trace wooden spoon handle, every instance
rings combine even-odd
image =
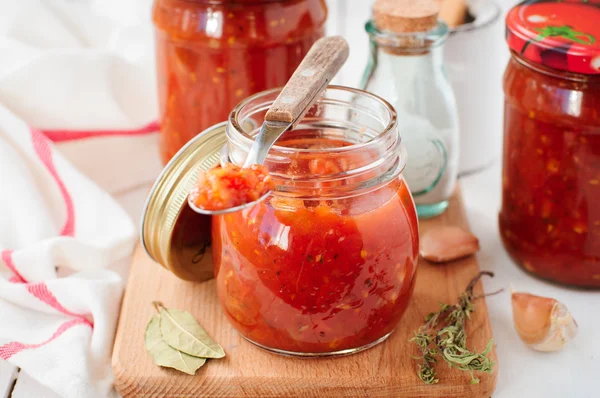
[[[268,111],[265,117],[265,121],[276,121],[290,123],[294,123],[301,119],[328,84],[338,72],[347,59],[349,52],[348,42],[340,36],[320,38],[312,47]]]

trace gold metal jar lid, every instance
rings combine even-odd
[[[219,162],[220,151],[227,141],[226,131],[226,121],[210,128],[199,134],[181,149],[165,167],[159,176],[151,190],[144,209],[141,222],[141,241],[144,248],[151,258],[182,279],[193,281],[203,281],[213,278],[212,254],[210,249],[211,233],[211,217],[197,213],[191,210],[187,203],[188,193],[196,181],[199,169],[207,170]]]

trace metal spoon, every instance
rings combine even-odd
[[[338,72],[348,57],[349,49],[347,42],[340,36],[321,38],[311,48],[299,66],[265,115],[265,120],[250,150],[247,158],[243,166],[245,168],[255,164],[263,164],[270,149],[285,131],[292,129],[304,116],[332,79]],[[234,212],[252,206],[265,199],[270,193],[270,191],[257,200],[238,206],[217,211],[198,208],[188,197],[188,204],[196,212],[208,215],[216,215]]]

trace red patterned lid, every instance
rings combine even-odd
[[[510,10],[506,18],[506,39],[511,50],[532,61],[552,68],[582,74],[600,74],[600,0],[526,0]]]

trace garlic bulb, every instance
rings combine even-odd
[[[512,306],[515,328],[522,341],[534,350],[547,352],[560,350],[565,344],[574,338],[578,330],[577,324],[565,305],[554,299],[537,296],[526,293],[518,293],[512,292]]]

